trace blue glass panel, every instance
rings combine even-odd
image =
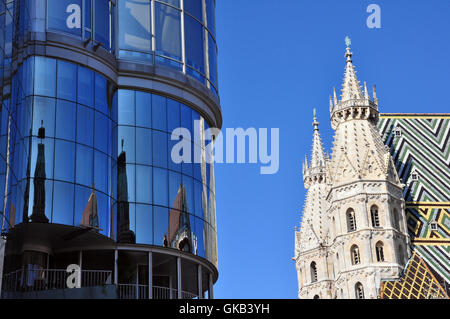
[[[151,205],[147,205],[137,204],[136,207],[136,243],[145,244],[153,244],[153,214]]]
[[[73,213],[74,207],[74,184],[61,182],[55,182],[54,185],[53,208],[52,222],[55,223],[69,225],[73,225],[74,221],[74,217]]]
[[[163,131],[167,131],[167,98],[157,95],[152,95],[152,127],[153,129],[157,129]]]
[[[55,140],[55,156],[54,173],[55,179],[71,182],[75,181],[74,180],[74,169],[75,147],[75,143],[63,141],[59,140]]]
[[[135,191],[136,187],[135,180],[135,165],[133,165],[127,164],[126,167],[127,180],[128,190],[128,201],[131,202],[135,202]]]
[[[34,97],[33,104],[34,104],[33,117],[33,135],[38,137],[39,130],[41,127],[45,128],[45,137],[54,137],[55,127],[55,99],[51,98],[38,97]]]
[[[95,188],[105,193],[108,193],[108,176],[109,160],[108,156],[98,151],[94,151],[94,182]],[[111,178],[118,175],[112,175],[111,173]]]
[[[207,202],[203,202],[203,184],[197,181],[194,181],[194,192],[195,200],[194,198],[195,206],[195,215],[201,218],[205,219],[206,217],[205,213],[203,208],[208,206]],[[205,187],[205,193],[206,191],[206,185]]]
[[[85,0],[84,3],[84,9],[83,7],[84,15],[84,19],[83,24],[84,22],[84,27],[88,29],[92,29],[92,22],[91,24],[92,16],[92,0]]]
[[[75,137],[76,107],[76,103],[70,102],[63,100],[57,100],[56,113],[56,137],[59,138],[66,139],[71,141],[75,141]]]
[[[207,25],[208,29],[212,32],[213,36],[215,36],[215,3],[214,5],[215,1],[213,0],[205,0],[206,9],[207,19]]]
[[[109,138],[110,134],[109,129],[109,119],[101,113],[97,112],[95,112],[95,124],[94,143],[94,147],[99,150],[103,151],[104,153],[108,153]]]
[[[110,47],[109,38],[109,32],[110,32],[109,28],[110,24],[109,17],[109,0],[94,0],[95,8],[95,40],[103,44],[103,45],[107,51]]]
[[[168,168],[177,172],[181,172],[182,164],[183,163],[176,163],[172,158],[172,151],[174,147],[177,143],[180,143],[180,140],[172,140],[170,134],[168,137]],[[178,155],[175,151],[174,155],[176,156]]]
[[[76,147],[77,154],[76,155],[76,183],[84,185],[88,187],[92,186],[93,182],[93,152],[92,148],[88,147],[78,144]]]
[[[53,185],[53,181],[46,180],[45,183],[45,205],[44,212],[45,210],[45,215],[51,222],[52,216],[52,211]],[[28,210],[28,217],[30,217],[33,213],[33,209],[37,210],[37,206],[35,209],[34,206],[34,179],[30,179],[29,184]]]
[[[77,87],[74,84],[77,78],[77,65],[59,60],[57,62],[57,68],[58,72],[57,79],[57,97],[60,98],[65,99],[76,102],[76,91]]]
[[[93,107],[94,105],[94,91],[95,87],[94,82],[94,73],[92,70],[79,66],[78,69],[78,103]]]
[[[76,35],[81,36],[81,0],[47,0],[47,25],[49,29],[57,30]]]
[[[194,148],[194,144],[195,143],[191,142],[191,158],[189,163],[183,162],[182,163],[182,170],[183,174],[190,175],[188,176],[193,176],[193,164]]]
[[[97,200],[98,221],[98,225],[100,229],[100,233],[106,236],[109,232],[108,225],[109,227],[110,220],[109,197],[104,194],[100,192],[96,192]]]
[[[129,204],[129,229],[135,233],[136,235],[136,205],[134,204]]]
[[[182,127],[190,131],[191,133],[191,138],[193,138],[192,117],[192,109],[187,106],[183,104],[181,104],[181,127]]]
[[[97,74],[95,74],[95,108],[99,111],[107,115],[109,114],[107,103],[107,81],[104,77]]]
[[[118,129],[118,143],[119,143],[118,147],[119,155],[121,152],[125,152],[126,160],[127,163],[134,163],[135,161],[135,129],[134,127],[124,126],[119,126]]]
[[[203,17],[202,2],[204,0],[186,0],[188,1],[184,1],[184,10],[192,15],[200,21],[203,21]]]
[[[185,14],[185,27],[184,25],[185,33],[189,36],[185,38],[186,56],[187,64],[191,66],[202,73],[205,73],[204,68],[204,34],[202,25],[191,17]]]
[[[158,0],[161,2],[167,3],[174,6],[178,8],[180,7],[180,0]]]
[[[93,143],[94,121],[94,111],[87,107],[81,106],[83,105],[78,105],[77,116],[77,142],[85,144],[92,147]]]
[[[147,128],[151,128],[152,111],[151,102],[151,94],[149,93],[144,92],[136,91],[136,126],[146,127]]]
[[[180,11],[159,3],[155,3],[155,22],[156,44],[156,53],[159,54],[174,58],[174,59],[181,60],[181,42]]]
[[[152,166],[146,166],[136,165],[136,202],[143,203],[152,203]]]
[[[56,60],[39,56],[35,56],[35,69],[34,92],[35,95],[40,95],[44,96],[55,97],[56,93]]]
[[[181,184],[181,175],[178,173],[176,173],[169,171],[169,203],[170,207],[171,207],[181,210],[180,202],[179,197],[180,197],[182,193]]]
[[[182,177],[182,182],[186,192],[186,202],[187,212],[194,215],[195,206],[194,205],[194,186],[193,179],[184,175]]]
[[[154,179],[153,187],[154,197],[154,201],[155,205],[168,206],[168,177],[167,170],[164,169],[154,168],[153,173],[153,181]]]
[[[152,134],[151,136],[152,131],[150,129],[140,128],[136,128],[136,163],[148,165],[152,165]]]
[[[167,106],[168,126],[168,132],[171,133],[174,129],[179,128],[181,124],[180,117],[180,103],[176,101],[171,99],[167,99]]]
[[[166,133],[157,131],[153,131],[152,133],[153,139],[153,165],[155,166],[162,167],[166,168],[167,166],[168,153],[167,148],[167,141],[168,137]]]
[[[216,88],[218,87],[217,80],[217,50],[216,45],[211,35],[209,33],[208,38],[208,48],[209,68],[209,78],[210,80]]]
[[[205,240],[206,240],[204,236],[205,225],[206,223],[202,220],[196,217],[195,222],[195,237],[197,244],[197,253],[196,255],[203,257],[205,257]]]
[[[150,1],[120,0],[119,3],[119,45],[120,49],[146,51],[151,51],[151,6]]]
[[[165,238],[167,243],[167,237],[169,225],[168,222],[169,218],[168,217],[168,209],[166,208],[158,207],[154,207],[154,245],[164,246]]]
[[[128,90],[119,90],[118,95],[118,124],[123,125],[135,125],[135,95],[134,91]]]

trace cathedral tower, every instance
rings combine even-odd
[[[349,40],[347,37],[346,66],[343,87],[340,101],[334,90],[334,98],[330,98],[331,125],[335,132],[331,158],[327,159],[324,154],[318,131],[316,118],[314,122],[314,133],[313,154],[311,164],[304,164],[303,174],[306,188],[308,189],[301,228],[296,234],[296,250],[295,257],[298,274],[300,298],[352,298],[365,299],[378,297],[381,279],[398,278],[409,256],[409,239],[404,211],[405,205],[402,193],[403,186],[399,180],[393,160],[376,127],[379,114],[375,87],[372,100],[369,95],[366,84],[363,91],[358,81],[352,59]]]

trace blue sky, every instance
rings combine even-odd
[[[282,1],[262,0],[218,0],[216,11],[217,32],[219,51],[219,83],[224,122],[223,128],[280,128],[280,169],[276,175],[260,175],[259,164],[216,164],[216,189],[219,265],[219,279],[215,287],[215,298],[297,298],[297,280],[294,262],[294,228],[299,222],[305,195],[301,173],[301,162],[306,152],[309,156],[312,143],[312,108],[317,108],[320,130],[326,147],[329,151],[332,141],[332,131],[329,120],[329,97],[334,85],[340,92],[345,64],[345,35],[351,36],[353,59],[360,82],[367,81],[370,93],[375,83],[381,112],[412,113],[439,113],[450,112],[450,40],[450,0],[371,0],[286,0]],[[371,2],[381,6],[381,29],[370,29],[366,27],[367,7]]]

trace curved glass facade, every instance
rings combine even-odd
[[[205,129],[209,128],[205,120],[196,112],[184,104],[162,96],[141,91],[118,89],[101,75],[87,68],[57,59],[35,56],[25,60],[13,78],[11,105],[4,102],[5,110],[1,112],[1,136],[2,154],[10,154],[9,170],[4,168],[7,184],[6,216],[12,225],[29,222],[46,222],[76,226],[88,226],[119,242],[155,245],[183,250],[205,258],[217,265],[214,181],[213,166],[206,162]],[[190,131],[191,163],[174,163],[171,156],[172,147],[180,140],[171,140],[171,132],[180,126]],[[194,158],[195,152],[203,155],[197,164]]]
[[[117,53],[118,58],[123,60],[136,61],[143,63],[163,65],[176,69],[195,78],[209,88],[214,94],[218,95],[217,62],[217,47],[215,37],[215,0],[94,0],[47,0],[47,30],[60,32],[86,40],[91,40],[102,45],[106,50]],[[114,43],[117,38],[117,47]]]

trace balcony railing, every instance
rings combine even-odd
[[[118,294],[119,299],[148,299],[148,292],[149,290],[148,285],[124,284],[118,284]],[[152,286],[152,299],[178,299],[178,290],[176,289],[166,287]],[[182,291],[181,295],[181,299],[194,299],[199,297],[196,294],[184,291]]]
[[[67,288],[67,280],[70,275],[65,269],[37,269],[35,270],[18,270],[10,273],[4,276],[2,290],[6,292],[29,292]],[[89,287],[106,285],[111,284],[112,278],[112,271],[96,270],[81,270],[81,287]]]

